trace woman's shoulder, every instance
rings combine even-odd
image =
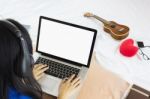
[[[17,91],[17,90],[13,88],[9,88],[9,97],[8,95],[9,99],[33,99],[31,97],[24,95],[18,92]]]

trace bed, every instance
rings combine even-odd
[[[61,20],[78,24],[97,29],[98,31],[98,35],[96,41],[95,49],[94,50],[96,53],[97,60],[101,63],[103,67],[118,75],[123,79],[132,84],[136,84],[143,87],[148,90],[150,90],[150,61],[143,60],[141,56],[138,53],[136,56],[129,58],[122,56],[119,52],[119,45],[120,45],[122,41],[117,41],[111,38],[111,36],[103,31],[103,24],[100,22],[96,20],[90,19],[83,17],[83,14],[88,11],[100,16],[106,19],[111,20],[115,20],[116,22],[124,24],[129,26],[130,28],[130,34],[128,38],[132,38],[136,41],[144,41],[145,43],[150,45],[150,32],[149,30],[150,26],[149,21],[150,23],[150,15],[149,11],[150,7],[150,0],[8,0],[0,0],[0,17],[1,19],[6,18],[13,18],[24,24],[29,25],[30,25],[30,34],[32,38],[34,46],[36,43],[36,39],[38,27],[38,24],[39,16],[45,16]],[[150,58],[150,53],[149,55]],[[149,51],[150,52],[150,48]]]

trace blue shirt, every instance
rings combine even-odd
[[[23,95],[15,90],[14,88],[10,88],[9,90],[9,94],[8,98],[11,99],[33,99],[31,97]]]

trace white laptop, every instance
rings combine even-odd
[[[84,79],[89,68],[90,63],[96,37],[97,31],[94,29],[89,28],[82,26],[76,25],[71,23],[65,22],[58,20],[41,16],[39,22],[39,27],[37,41],[36,51],[38,54],[36,63],[41,63],[46,64],[49,66],[49,70],[45,71],[45,76],[38,82],[42,85],[42,90],[47,93],[56,96],[58,96],[58,88],[62,79],[68,77],[69,77],[73,74],[75,74],[78,76],[80,76],[81,80]]]

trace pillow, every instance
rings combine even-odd
[[[121,99],[121,98],[129,86],[129,83],[122,79],[117,75],[107,70],[99,64],[96,60],[95,55],[94,56],[92,59],[91,65],[89,70],[87,76],[86,80],[85,80],[81,89],[78,97],[76,98],[79,99]]]

